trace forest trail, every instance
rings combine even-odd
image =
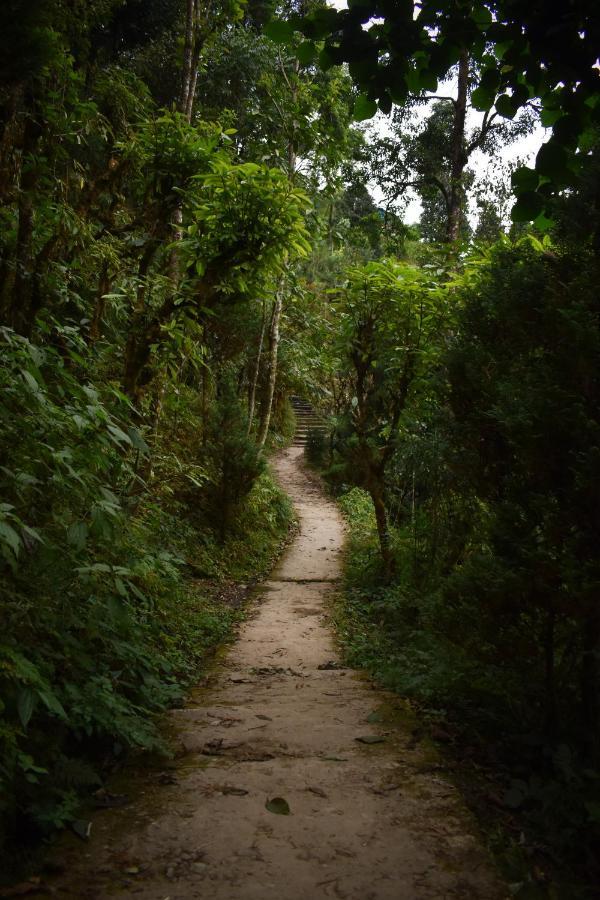
[[[367,679],[340,665],[327,622],[327,600],[339,577],[343,527],[339,511],[304,470],[300,446],[281,452],[274,463],[279,479],[295,503],[302,528],[262,590],[234,646],[216,668],[206,687],[196,689],[187,708],[172,713],[183,752],[162,786],[153,785],[130,806],[101,812],[95,818],[89,845],[68,844],[63,850],[65,873],[52,882],[59,896],[96,898],[133,895],[151,900],[313,900],[409,900],[413,898],[453,898],[487,900],[506,897],[455,788],[441,777],[435,753],[416,739],[413,722],[398,700],[372,689]],[[266,808],[272,798],[283,798],[290,807],[286,816],[281,800]]]

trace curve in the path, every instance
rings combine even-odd
[[[278,457],[274,465],[282,485],[294,500],[300,519],[300,533],[262,590],[260,599],[209,687],[195,692],[192,706],[175,713],[184,753],[171,786],[163,787],[159,806],[154,790],[128,809],[107,811],[96,818],[93,840],[84,854],[67,853],[68,876],[55,884],[63,896],[98,898],[133,895],[151,900],[313,900],[407,900],[427,898],[473,898],[495,900],[506,895],[474,833],[474,826],[453,786],[441,778],[430,751],[423,750],[401,716],[390,714],[390,698],[372,689],[363,677],[340,666],[327,623],[328,599],[340,574],[343,525],[338,511],[303,469],[300,449],[292,447]]]

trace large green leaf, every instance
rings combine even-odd
[[[544,199],[540,194],[535,191],[527,191],[519,195],[516,203],[511,210],[511,217],[514,222],[527,222],[535,220],[543,210],[545,204]]]
[[[276,43],[288,44],[292,42],[294,38],[294,29],[289,23],[281,20],[274,19],[265,26],[264,31],[265,34],[268,38]]]
[[[495,106],[497,112],[505,118],[513,119],[517,112],[519,107],[519,105],[515,98],[506,94],[502,94],[496,99]]]
[[[512,174],[511,179],[512,185],[518,195],[527,191],[535,191],[539,183],[539,176],[536,171],[526,166],[518,167]]]
[[[303,41],[298,48],[296,52],[297,57],[300,63],[304,65],[309,65],[314,62],[317,52],[314,42],[310,41]]]
[[[567,161],[567,153],[563,146],[553,139],[542,146],[539,151],[537,156],[535,165],[536,171],[540,174],[548,177],[553,180],[559,180],[563,178],[568,174]]]
[[[375,114],[377,110],[377,105],[376,101],[370,99],[364,95],[360,95],[355,102],[353,112],[353,117],[355,121],[363,121],[372,118]]]
[[[18,555],[21,545],[21,540],[14,528],[5,521],[0,521],[0,540],[7,544],[16,556]]]
[[[471,102],[474,108],[480,111],[486,111],[490,109],[494,101],[495,92],[487,89],[482,86],[480,86],[474,90],[471,95]]]

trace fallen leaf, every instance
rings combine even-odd
[[[285,799],[281,797],[276,797],[266,801],[265,808],[274,814],[283,815],[290,815],[290,809],[289,805]]]
[[[364,736],[360,736],[355,738],[355,740],[361,743],[366,744],[376,744],[381,743],[386,741],[385,737],[377,735],[366,735]]]
[[[326,798],[327,794],[322,789],[318,787],[309,786],[308,785],[307,790],[316,795],[322,798]]]
[[[245,789],[233,786],[227,785],[221,786],[220,792],[225,795],[242,796],[246,796],[249,792]]]
[[[92,822],[84,820],[75,820],[70,823],[71,830],[79,837],[83,840],[87,841],[90,837],[92,826]]]

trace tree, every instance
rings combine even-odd
[[[479,213],[478,220],[474,235],[475,240],[487,243],[493,243],[503,234],[502,221],[495,205],[489,201],[483,201],[479,207]]]
[[[557,18],[549,18],[543,0],[526,3],[514,0],[460,4],[450,0],[425,0],[421,3],[384,4],[374,0],[362,0],[346,10],[320,9],[303,18],[295,16],[279,36],[290,39],[294,26],[303,32],[315,53],[320,46],[319,59],[325,68],[347,62],[350,73],[361,92],[354,110],[358,118],[370,118],[378,107],[388,114],[394,104],[403,104],[414,89],[436,91],[439,80],[459,61],[466,50],[478,68],[477,87],[472,96],[475,107],[511,120],[522,107],[533,102],[539,106],[543,124],[552,128],[552,136],[538,153],[535,169],[523,169],[513,177],[518,200],[512,215],[517,221],[540,218],[557,192],[576,181],[590,163],[581,146],[587,131],[600,115],[600,74],[596,65],[600,34],[599,20],[589,0],[578,0],[562,7]]]
[[[565,685],[560,683],[558,659],[578,661],[581,671],[580,711],[591,758],[597,763],[600,750],[600,720],[598,662],[600,646],[597,549],[593,537],[599,530],[596,467],[600,433],[597,370],[600,346],[596,317],[598,304],[593,274],[598,268],[588,245],[566,254],[525,236],[515,247],[505,240],[474,262],[463,294],[465,302],[449,354],[450,399],[456,421],[457,465],[469,473],[479,497],[485,502],[489,515],[488,551],[468,565],[462,578],[473,578],[501,621],[536,629],[543,672],[545,730],[552,740],[560,733],[559,696]],[[490,578],[477,573],[479,565]]]
[[[393,573],[394,558],[390,542],[386,496],[386,469],[392,457],[403,415],[436,355],[435,342],[441,331],[444,316],[439,287],[415,268],[393,261],[372,262],[349,271],[347,285],[341,292],[338,309],[339,322],[338,369],[340,376],[349,371],[337,449],[345,461],[348,480],[368,491],[373,503],[385,576],[389,581]]]
[[[124,389],[134,398],[153,375],[148,365],[153,347],[160,343],[162,329],[181,310],[186,309],[200,317],[219,303],[235,297],[251,300],[267,281],[279,277],[284,263],[290,256],[305,254],[308,249],[303,213],[307,201],[302,192],[293,188],[280,172],[249,163],[233,165],[225,153],[217,151],[214,130],[204,142],[191,130],[191,145],[197,153],[204,154],[204,172],[194,171],[186,197],[191,223],[185,227],[180,249],[186,268],[185,281],[177,294],[170,287],[156,305],[147,305],[145,291],[134,312],[125,356]],[[181,149],[176,142],[172,150],[177,153]]]
[[[452,96],[453,84],[448,83],[446,96],[420,94],[409,99],[403,107],[393,109],[388,134],[374,140],[372,154],[375,176],[389,206],[405,200],[409,188],[415,190],[426,207],[425,225],[430,234],[423,234],[431,240],[452,243],[468,237],[468,197],[474,176],[468,165],[474,154],[481,150],[490,160],[496,160],[501,149],[529,132],[533,123],[533,111],[525,108],[512,123],[494,113],[484,113],[476,124],[467,125],[467,111],[472,121],[476,116],[470,103],[471,83],[475,73],[466,66],[459,67],[457,97]],[[430,104],[430,113],[423,119],[418,113]]]

